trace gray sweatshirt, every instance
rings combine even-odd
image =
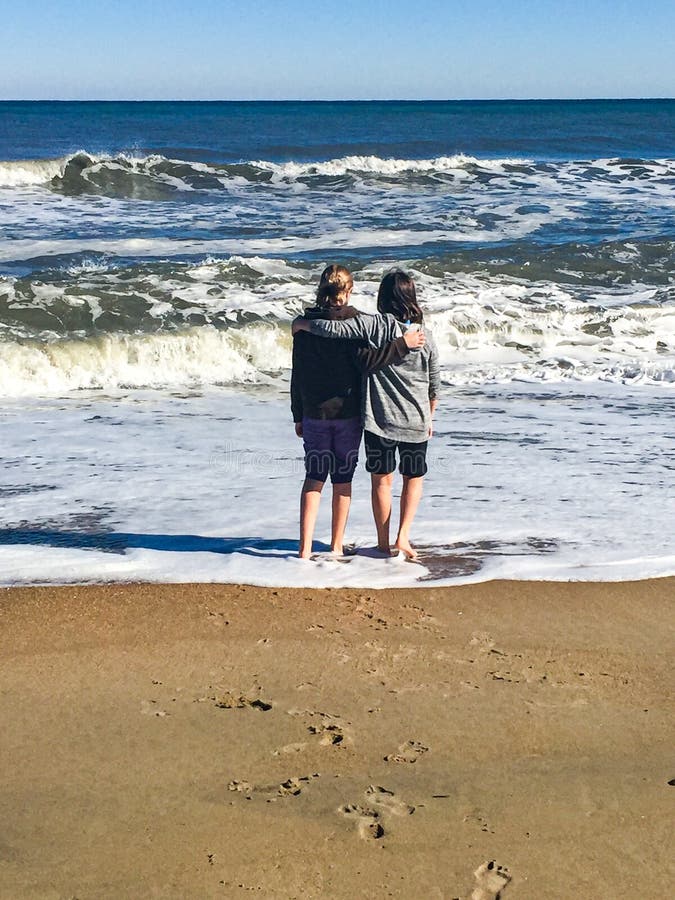
[[[369,376],[363,394],[363,422],[366,430],[393,440],[415,443],[426,441],[431,423],[430,400],[437,397],[440,386],[438,351],[430,330],[425,328],[426,343],[421,349],[410,352],[402,361],[385,367]],[[315,319],[310,322],[309,329],[312,334],[329,338],[345,338],[366,340],[371,347],[380,347],[400,337],[407,328],[391,314],[383,315],[359,315],[351,319],[330,321]]]

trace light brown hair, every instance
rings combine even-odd
[[[350,271],[343,266],[332,264],[323,270],[317,291],[316,300],[318,306],[324,308],[346,302],[350,291],[353,286],[353,277]]]

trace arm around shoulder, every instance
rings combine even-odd
[[[312,334],[323,337],[367,340],[373,347],[378,347],[395,339],[399,334],[396,327],[396,321],[393,316],[360,314],[352,318],[336,320],[318,319],[309,320],[309,330]]]

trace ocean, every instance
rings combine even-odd
[[[385,587],[509,578],[622,580],[675,573],[673,462],[675,393],[675,100],[294,103],[0,102],[0,584],[144,580]],[[411,271],[441,355],[443,387],[425,494],[412,537],[422,554],[419,564],[373,558],[368,477],[360,466],[347,536],[356,552],[338,561],[323,554],[310,563],[295,559],[302,448],[293,431],[289,405],[290,321],[312,301],[319,273],[330,261],[349,265],[355,276],[354,305],[373,313],[379,278],[394,265]],[[316,547],[325,549],[329,531],[329,501],[323,500]]]

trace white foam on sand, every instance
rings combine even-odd
[[[324,555],[311,562],[296,559],[297,507],[303,474],[301,442],[294,436],[286,397],[267,389],[252,389],[243,394],[220,389],[192,395],[149,392],[103,397],[94,394],[8,404],[0,428],[3,463],[0,478],[0,584],[143,580],[242,582],[262,585],[392,587],[466,582],[496,578],[616,580],[675,574],[671,535],[675,504],[672,494],[672,421],[675,399],[663,388],[570,385],[518,386],[450,390],[444,395],[430,452],[430,470],[413,536],[421,551],[421,564],[375,558],[370,551],[373,541],[368,476],[359,466],[347,537],[357,552],[340,560]],[[318,552],[328,548],[330,502],[324,498],[316,534]]]

